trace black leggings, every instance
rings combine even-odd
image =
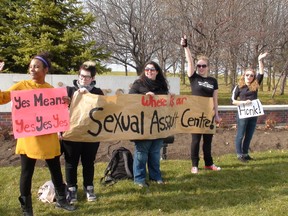
[[[213,135],[214,134],[192,134],[191,153],[192,166],[194,167],[198,167],[200,158],[199,157],[199,153],[201,137],[203,136],[203,150],[205,166],[210,166],[213,164],[213,160],[211,154],[211,146]]]
[[[77,188],[77,172],[78,164],[81,158],[82,167],[83,167],[82,171],[83,179],[83,186],[85,187],[89,186],[93,186],[94,172],[94,164],[99,146],[99,142],[92,143],[78,142],[68,141],[62,140],[62,147],[64,152],[65,160],[65,169],[67,185],[68,187],[72,187],[76,186]]]
[[[21,159],[21,165],[20,186],[20,192],[21,196],[27,196],[31,195],[32,179],[33,174],[35,169],[36,159],[34,159],[27,157],[27,155],[22,154],[20,155]],[[61,170],[60,161],[60,156],[56,156],[55,158],[51,159],[47,159],[45,160],[47,164],[50,171],[51,178],[55,188],[59,188],[62,187],[63,183],[63,179]]]

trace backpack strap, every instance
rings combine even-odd
[[[116,183],[117,182],[116,179],[115,179],[111,176],[111,172],[113,169],[116,163],[117,158],[116,156],[118,152],[117,151],[113,151],[112,154],[111,159],[104,172],[104,176],[100,179],[100,183],[103,185],[112,185]]]
[[[133,178],[133,176],[129,168],[128,162],[129,164],[128,157],[128,152],[126,151],[124,151],[122,152],[124,160],[125,170],[129,178]]]
[[[112,179],[111,175],[106,175],[108,176],[105,176],[100,179],[100,183],[105,186],[108,186],[106,185],[111,186],[113,185],[118,182],[113,178]]]

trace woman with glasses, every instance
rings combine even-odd
[[[194,61],[191,54],[190,49],[188,48],[186,36],[181,39],[181,45],[184,47],[186,59],[188,63],[187,74],[189,78],[190,83],[192,92],[192,95],[200,96],[205,97],[209,97],[213,98],[214,105],[215,119],[215,123],[220,123],[220,118],[218,114],[218,83],[216,79],[212,77],[208,76],[209,68],[209,59],[205,56],[199,56],[196,62],[196,66],[197,72],[194,66]],[[211,146],[212,142],[213,134],[199,134],[193,133],[192,136],[191,150],[191,154],[192,166],[191,173],[197,174],[199,170],[198,167],[200,158],[199,157],[200,141],[203,136],[203,147],[204,160],[205,164],[204,168],[210,170],[217,171],[222,169],[215,165],[211,153]]]
[[[239,81],[237,86],[234,89],[232,93],[232,103],[237,106],[243,104],[250,104],[252,100],[257,99],[258,88],[262,81],[264,76],[264,65],[262,60],[266,57],[268,53],[261,53],[258,57],[259,65],[259,73],[257,76],[255,70],[249,68],[245,70]],[[237,115],[237,132],[235,142],[236,152],[238,160],[245,163],[253,159],[249,155],[248,150],[249,152],[249,147],[256,127],[257,121],[257,117],[253,117],[241,119]]]
[[[65,167],[67,187],[68,189],[67,198],[70,203],[77,203],[77,191],[78,187],[77,182],[77,169],[80,157],[83,169],[82,173],[83,175],[83,188],[88,202],[89,201],[96,201],[96,196],[94,192],[94,186],[93,182],[94,176],[94,163],[99,146],[99,142],[85,142],[85,140],[78,142],[70,141],[66,140],[62,140],[62,149],[64,153],[65,161]],[[67,86],[68,97],[71,99],[75,91],[79,91],[81,93],[89,93],[99,95],[104,95],[101,89],[95,87],[96,81],[95,83],[96,68],[94,62],[89,61],[83,63],[80,67],[78,76],[78,80],[73,81],[74,86]]]
[[[75,206],[69,204],[66,199],[65,188],[66,190],[62,175],[60,163],[60,157],[61,153],[60,149],[60,145],[57,133],[48,134],[39,136],[31,136],[17,139],[17,143],[15,153],[20,155],[21,164],[20,185],[20,195],[19,199],[21,206],[23,215],[28,216],[33,216],[32,200],[31,195],[32,179],[34,172],[37,159],[45,160],[50,172],[53,184],[54,184],[56,195],[56,207],[71,211],[75,210]],[[10,91],[50,88],[54,87],[45,81],[45,77],[51,68],[51,64],[48,53],[40,53],[32,58],[28,70],[32,80],[24,80],[17,83],[12,86],[6,91],[0,91],[0,104],[5,104],[11,101]]]
[[[133,167],[134,183],[142,187],[148,187],[148,184],[146,182],[146,163],[148,166],[149,179],[158,183],[159,184],[163,184],[160,168],[160,151],[163,144],[163,139],[153,139],[149,140],[134,140],[135,145]],[[168,88],[168,83],[166,79],[163,74],[162,70],[158,64],[150,60],[145,66],[144,70],[138,79],[134,82],[129,91],[129,94],[157,95],[167,95],[169,91]]]

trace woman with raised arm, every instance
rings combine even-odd
[[[259,66],[259,74],[256,74],[256,71],[251,68],[247,68],[244,72],[240,78],[237,86],[233,89],[232,96],[232,104],[236,105],[247,104],[251,103],[251,101],[258,98],[258,89],[263,79],[264,75],[264,69],[263,58],[267,57],[267,52],[262,53],[258,56]],[[241,119],[237,115],[237,132],[235,142],[236,152],[238,160],[245,163],[253,159],[249,154],[249,149],[252,138],[256,127],[257,121],[257,116],[248,118]]]
[[[199,56],[196,62],[196,67],[197,71],[195,70],[194,61],[190,50],[188,46],[186,35],[181,40],[181,44],[185,51],[185,56],[188,63],[187,74],[191,85],[192,95],[207,97],[213,98],[215,117],[215,122],[220,124],[220,118],[218,114],[218,83],[216,79],[212,77],[208,76],[209,68],[209,61],[208,57],[204,56]],[[205,164],[204,168],[210,170],[217,171],[222,169],[215,165],[211,153],[211,149],[213,134],[197,134],[193,133],[192,136],[191,150],[191,154],[192,166],[191,173],[196,174],[200,171],[198,168],[200,159],[199,155],[200,143],[202,136],[203,138],[203,146],[204,160]]]

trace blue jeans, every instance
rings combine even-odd
[[[163,144],[163,140],[161,139],[156,139],[154,140],[139,140],[135,141],[135,145],[134,158],[133,164],[134,182],[137,183],[145,183],[146,177],[146,163],[148,166],[149,179],[157,181],[162,180],[160,168],[160,151]]]
[[[239,119],[239,116],[237,116],[237,132],[235,142],[237,156],[243,156],[248,155],[249,147],[256,127],[257,121],[257,117],[246,118],[244,119]]]

